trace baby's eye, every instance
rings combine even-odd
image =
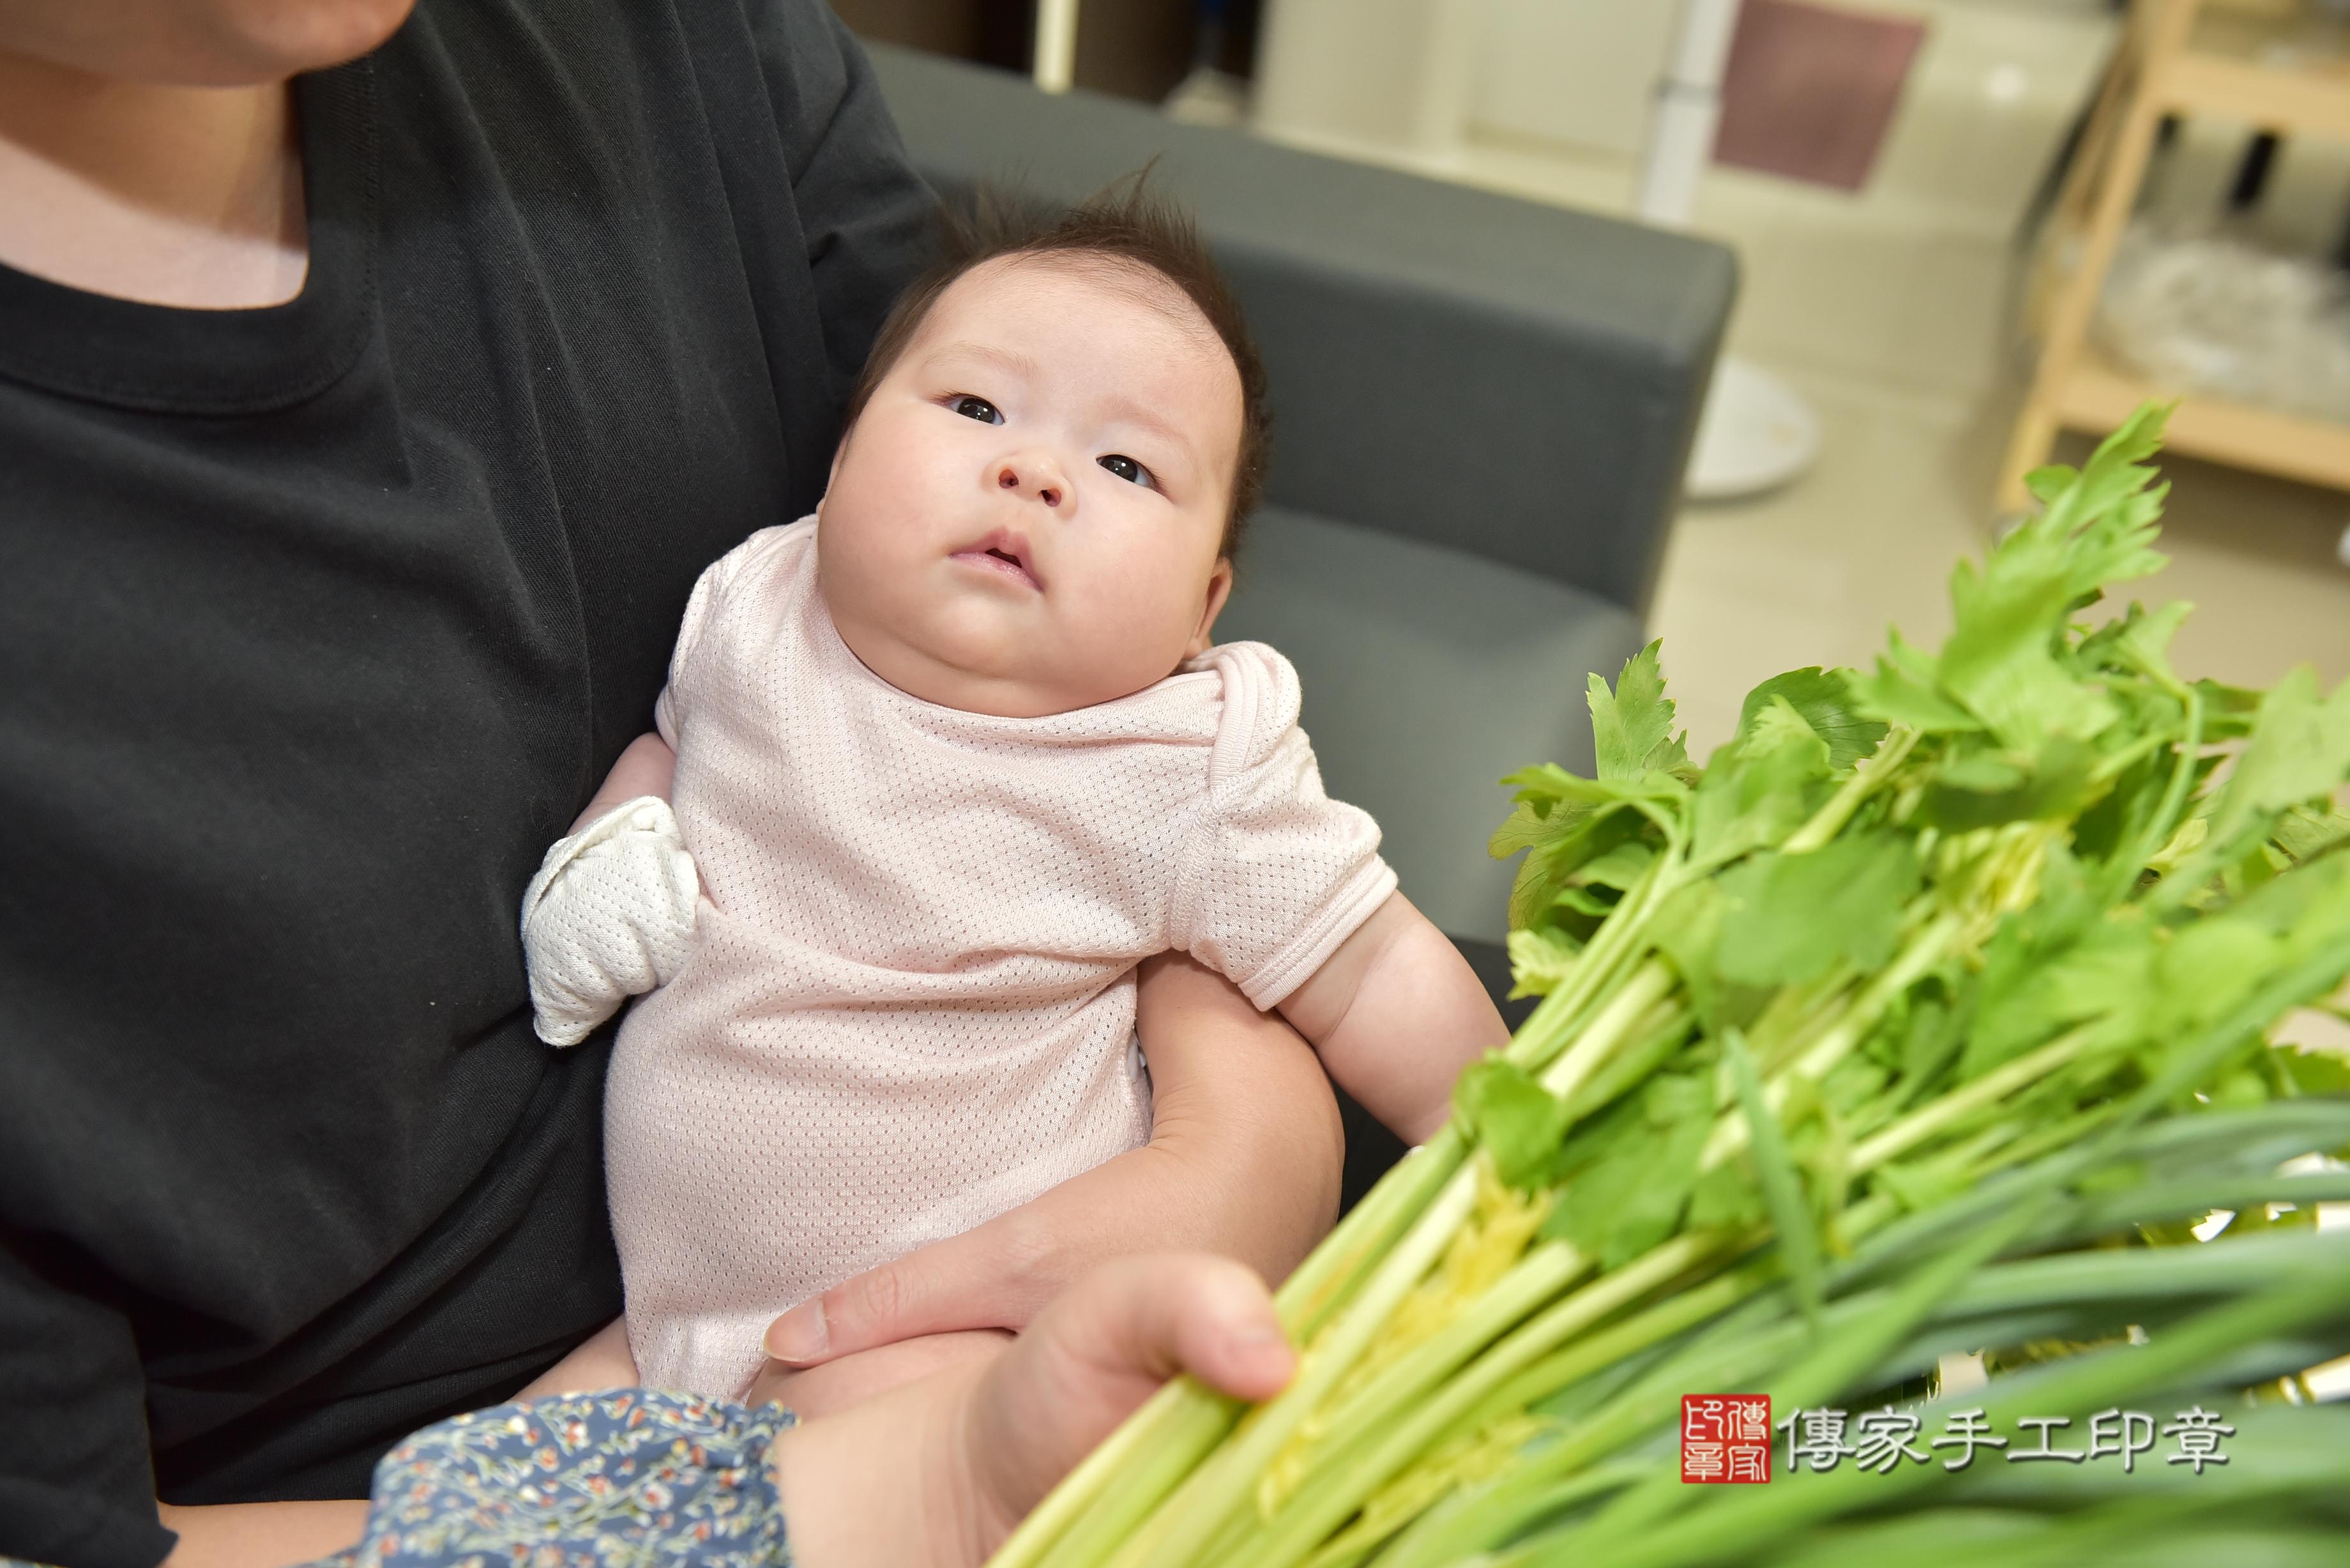
[[[948,406],[955,412],[968,418],[992,424],[1004,423],[1003,416],[993,405],[983,398],[968,394],[957,396],[951,400]]]
[[[1149,470],[1137,461],[1125,455],[1113,453],[1097,459],[1099,465],[1121,479],[1148,487],[1155,487],[1155,480]]]

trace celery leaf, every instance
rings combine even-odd
[[[2350,774],[2350,680],[2336,688],[2330,699],[2320,700],[2314,674],[2304,665],[2291,670],[2262,698],[2251,736],[2222,793],[2214,825],[2214,840],[2225,844],[2253,822],[2327,795]]]
[[[1775,700],[1785,701],[1828,746],[1830,770],[1840,772],[1872,753],[1888,728],[1882,720],[1867,716],[1859,709],[1852,689],[1853,671],[1810,667],[1784,672],[1756,686],[1743,701],[1737,733],[1741,738],[1749,733]]]
[[[1490,1054],[1463,1070],[1454,1087],[1455,1104],[1475,1139],[1491,1153],[1502,1179],[1519,1189],[1534,1190],[1546,1186],[1569,1121],[1567,1106],[1518,1066],[1498,1054]]]
[[[1719,865],[1750,851],[1776,845],[1801,825],[1812,809],[1810,784],[1826,778],[1832,766],[1829,746],[1783,697],[1773,696],[1739,736],[1713,756],[1700,783],[1693,807],[1692,858],[1698,865]]]
[[[1589,677],[1588,701],[1592,715],[1597,771],[1600,780],[1637,778],[1650,772],[1679,772],[1690,766],[1682,738],[1672,733],[1676,705],[1666,694],[1660,662],[1660,641],[1652,641],[1625,663],[1612,691],[1596,673]]]
[[[1762,854],[1723,874],[1720,880],[1726,901],[1716,952],[1717,971],[1731,981],[1754,985],[1796,984],[1817,977],[1841,959],[1867,970],[1880,967],[1890,959],[1899,937],[1905,907],[1919,887],[1919,865],[1908,836],[1879,831],[1842,836],[1816,851],[1800,855]]]

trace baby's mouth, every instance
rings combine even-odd
[[[954,554],[952,558],[1015,580],[1040,592],[1043,585],[1031,564],[1028,545],[1023,536],[1007,529],[998,529],[978,543]]]

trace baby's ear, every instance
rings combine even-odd
[[[1218,558],[1209,581],[1201,617],[1194,635],[1186,650],[1185,658],[1197,658],[1213,644],[1212,633],[1214,623],[1227,600],[1233,582],[1233,566],[1229,556]]]

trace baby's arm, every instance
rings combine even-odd
[[[575,834],[615,806],[648,795],[669,801],[677,755],[658,732],[648,732],[635,739],[619,756],[588,806],[576,818],[567,832]]]
[[[1451,1089],[1460,1070],[1486,1051],[1507,1044],[1510,1033],[1481,981],[1452,943],[1399,892],[1393,895],[1308,979],[1277,1006],[1285,1018],[1315,1046],[1329,1075],[1385,1125],[1414,1145],[1433,1137],[1449,1119]]]
[[[512,1397],[513,1403],[567,1394],[598,1392],[605,1389],[636,1386],[640,1379],[628,1342],[624,1319],[615,1319]]]

